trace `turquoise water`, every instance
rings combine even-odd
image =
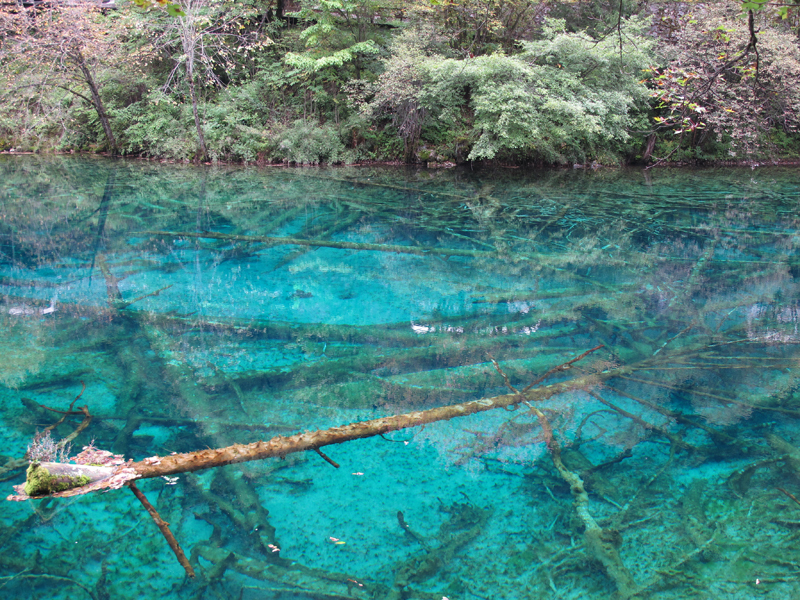
[[[9,598],[351,598],[449,600],[539,598],[791,598],[800,593],[800,443],[798,379],[799,188],[795,169],[559,172],[441,170],[413,171],[383,168],[300,169],[200,168],[144,162],[0,156],[0,472],[8,493],[25,478],[25,450],[35,434],[58,421],[71,404],[85,406],[94,419],[72,442],[74,454],[89,443],[135,460],[253,441],[507,394],[600,345],[604,346],[534,386],[532,408],[500,409],[325,448],[338,469],[311,452],[137,483],[167,522],[199,575],[189,581],[151,519],[128,490],[2,505],[0,594]],[[53,430],[57,440],[71,435],[85,416],[71,414]],[[568,474],[582,477],[589,502],[575,501]],[[576,386],[544,400],[544,386],[569,381]],[[601,533],[599,549],[584,532],[592,521]]]

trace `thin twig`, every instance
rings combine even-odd
[[[666,428],[648,422],[636,415],[617,406],[603,398],[598,394],[590,390],[584,390],[591,396],[603,404],[607,406],[621,415],[631,420],[640,426],[645,429],[655,430],[668,439],[671,443],[684,449],[695,450],[692,446],[685,442],[676,435],[670,432]]]
[[[171,284],[144,295],[138,297],[132,300],[128,301],[118,301],[116,304],[116,308],[121,309],[126,308],[134,303],[146,298],[157,295],[161,292],[174,286]]]
[[[80,411],[73,411],[72,408],[75,403],[82,395],[86,388],[85,382],[81,380],[82,387],[81,391],[71,403],[69,408],[67,411],[63,411],[56,409],[51,408],[46,406],[47,405],[39,404],[38,406],[46,410],[60,414],[65,416],[55,424],[46,430],[51,430],[58,425],[64,422],[66,416],[74,415],[83,413]]]
[[[694,321],[684,329],[674,336],[665,341],[658,349],[653,352],[653,356],[657,355],[661,350],[673,341],[694,327],[695,324]]]
[[[781,492],[787,496],[792,500],[799,505],[800,505],[800,500],[792,494],[786,490],[780,487],[776,487],[777,490]]]
[[[509,379],[505,372],[501,368],[496,360],[490,355],[488,355],[495,368],[498,372],[503,378],[507,387],[516,394],[520,394],[519,390],[518,390],[511,384]]]
[[[67,411],[62,411],[39,404],[41,408],[63,415],[57,422],[44,429],[45,432],[52,431],[58,426],[64,422],[68,416],[83,414],[84,418],[77,428],[68,436],[59,441],[57,445],[63,448],[80,434],[91,422],[93,418],[88,409],[88,404],[81,407],[76,411],[72,409],[76,401],[80,399],[86,388],[85,382],[81,380],[82,390],[71,403]]]
[[[72,578],[61,576],[45,574],[27,574],[26,570],[16,575],[9,577],[9,581],[6,581],[0,588],[4,587],[8,583],[13,579],[39,579],[52,580],[60,582],[65,582],[77,586],[83,590],[94,600],[96,600],[96,597],[90,589]]]

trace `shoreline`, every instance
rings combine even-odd
[[[229,166],[253,166],[269,168],[306,168],[373,167],[378,166],[428,169],[432,170],[447,169],[472,165],[480,167],[512,169],[533,168],[544,170],[591,170],[633,168],[641,168],[646,170],[666,168],[695,168],[748,167],[752,169],[762,167],[781,167],[800,166],[800,157],[788,159],[750,160],[668,161],[663,162],[616,164],[603,164],[594,162],[586,164],[544,164],[522,163],[518,164],[489,161],[480,161],[457,163],[448,161],[440,163],[432,162],[407,163],[395,160],[382,161],[378,160],[349,163],[303,163],[258,161],[250,162],[221,160],[205,162],[198,162],[151,157],[116,155],[103,152],[75,151],[52,152],[12,151],[0,151],[0,155],[20,156],[24,155],[43,156],[71,156],[126,159],[169,164],[180,164],[200,166],[224,165]]]

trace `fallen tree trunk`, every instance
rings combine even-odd
[[[52,493],[48,490],[25,490],[23,486],[17,486],[17,495],[10,495],[7,500],[26,500],[32,498],[48,496],[64,497],[77,495],[108,488],[121,488],[126,482],[198,471],[227,465],[275,457],[283,457],[291,453],[312,450],[316,451],[323,447],[376,436],[400,430],[502,408],[510,408],[522,402],[540,402],[558,394],[591,386],[610,378],[631,373],[630,366],[579,377],[558,383],[525,390],[521,393],[507,394],[464,403],[418,411],[340,426],[318,431],[300,433],[290,436],[277,436],[268,441],[260,441],[245,445],[235,444],[227,447],[158,457],[151,457],[138,462],[129,461],[117,467],[106,467],[107,477],[69,490]],[[565,364],[570,364],[603,346],[599,346]],[[42,467],[49,468],[50,463],[42,463]],[[559,369],[564,370],[570,367],[562,365]],[[71,465],[77,468],[81,465]]]
[[[529,348],[537,341],[566,336],[572,332],[568,328],[557,325],[540,331],[518,336],[455,339],[449,344],[434,344],[424,347],[394,351],[369,347],[369,351],[327,360],[294,365],[289,369],[283,367],[261,370],[251,370],[228,374],[224,378],[217,375],[204,378],[203,385],[208,389],[219,390],[229,388],[233,382],[243,390],[280,390],[290,388],[302,388],[318,384],[333,384],[352,380],[354,373],[372,373],[377,370],[390,372],[395,375],[438,369],[484,364],[487,354],[502,350],[505,356],[516,360],[535,354]]]

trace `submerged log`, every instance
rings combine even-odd
[[[370,373],[380,369],[396,374],[480,364],[485,361],[486,354],[502,350],[509,357],[518,358],[535,353],[528,348],[538,341],[570,335],[575,332],[564,326],[557,325],[524,335],[499,337],[455,339],[448,344],[433,345],[394,352],[378,348],[344,357],[293,365],[291,369],[282,367],[259,371],[247,371],[229,374],[226,378],[214,376],[203,379],[204,386],[217,390],[229,388],[234,382],[241,390],[298,388],[318,384],[330,384],[351,380],[354,373]]]
[[[549,452],[560,475],[570,486],[576,512],[584,527],[584,540],[591,556],[601,564],[605,572],[616,585],[619,597],[628,598],[636,594],[636,584],[617,552],[622,539],[615,530],[602,528],[590,513],[588,507],[589,499],[581,477],[564,465],[561,456],[562,450],[544,413],[532,404],[570,390],[591,387],[607,379],[629,372],[631,367],[612,369],[554,384],[538,386],[547,377],[570,369],[573,364],[603,347],[598,346],[570,360],[549,370],[520,392],[512,386],[507,375],[492,358],[493,363],[513,393],[450,406],[441,407],[351,424],[319,431],[302,433],[249,444],[160,457],[151,457],[139,462],[129,462],[103,472],[106,477],[67,489],[33,487],[30,483],[16,487],[17,496],[8,496],[8,500],[24,500],[32,497],[71,496],[107,488],[132,487],[135,480],[183,473],[271,457],[282,457],[293,452],[313,449],[326,458],[318,449],[322,447],[375,436],[398,430],[501,408],[509,408],[522,404],[528,407],[541,426]],[[410,581],[410,571],[420,575],[437,570],[441,557],[431,551],[422,562],[410,562],[394,582],[398,589],[404,589]],[[471,531],[462,539],[458,538],[452,547],[446,543],[441,548],[445,555],[470,539],[476,531]],[[188,563],[170,533],[166,530],[165,534],[184,567]],[[166,526],[158,517],[156,521],[164,532]],[[79,469],[80,465],[67,465],[72,470]]]
[[[274,597],[285,594],[289,597],[307,597],[319,600],[351,600],[355,598],[382,598],[387,590],[368,579],[356,578],[355,574],[338,573],[309,568],[297,563],[287,566],[268,562],[205,544],[198,544],[194,549],[199,557],[215,565],[210,571],[214,572],[217,566],[226,563],[225,567],[257,580],[266,582],[278,587],[262,590],[266,595],[261,597]],[[406,598],[425,600],[440,600],[442,595],[425,594],[421,596],[409,594]],[[365,595],[352,595],[354,590],[362,591]]]
[[[541,317],[516,314],[506,315],[495,320],[483,315],[427,320],[417,325],[413,322],[363,325],[285,322],[258,318],[217,318],[213,319],[156,314],[142,311],[122,311],[125,315],[160,326],[170,326],[184,330],[201,329],[217,330],[266,339],[295,341],[300,339],[325,343],[337,342],[349,344],[374,343],[386,347],[408,347],[428,345],[433,341],[447,340],[471,333],[491,334],[499,337],[522,333],[536,326]],[[562,315],[548,316],[548,323],[555,323]]]
[[[424,256],[429,255],[495,258],[503,256],[498,251],[483,251],[464,249],[450,249],[414,246],[362,243],[313,239],[282,237],[241,235],[210,232],[177,232],[148,230],[141,233],[158,236],[229,240],[234,241],[257,242],[272,245],[289,245],[336,248],[341,249],[376,251]]]
[[[479,250],[459,248],[447,248],[383,244],[283,237],[241,235],[212,232],[176,232],[156,230],[146,230],[139,233],[167,237],[212,239],[262,243],[273,246],[278,245],[292,245],[368,251],[375,251],[423,256],[435,256],[498,259],[515,262],[524,261],[536,261],[537,267],[550,269],[558,271],[569,270],[574,261],[571,257],[552,254],[498,250]],[[626,261],[604,256],[603,261],[608,264],[627,265]],[[607,289],[608,286],[598,281],[591,281],[594,286]],[[577,279],[585,279],[574,274]]]

